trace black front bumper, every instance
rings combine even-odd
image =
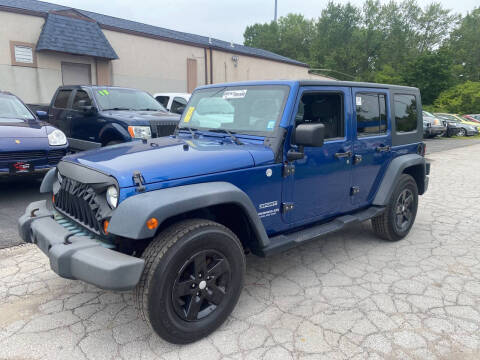
[[[104,289],[119,290],[126,290],[135,287],[139,280],[144,267],[144,260],[105,248],[99,241],[87,235],[73,234],[68,228],[61,225],[54,219],[54,210],[47,205],[47,201],[41,200],[30,204],[27,208],[25,214],[20,217],[18,225],[20,235],[25,242],[34,243],[49,257],[51,269],[60,276],[65,278],[81,280]]]

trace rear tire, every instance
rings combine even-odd
[[[418,190],[417,185],[413,177],[407,174],[402,174],[399,181],[394,190],[385,211],[371,220],[373,230],[379,237],[388,241],[397,241],[403,239],[409,232],[414,223],[418,206]]]
[[[457,136],[461,136],[463,137],[467,136],[467,133],[465,129],[463,128],[461,128],[457,135]]]
[[[208,220],[194,219],[175,223],[157,235],[145,250],[142,256],[145,260],[145,268],[134,294],[135,303],[141,315],[158,335],[167,341],[177,344],[187,344],[198,340],[210,334],[224,322],[235,307],[242,290],[245,270],[245,257],[242,245],[236,235],[223,225]]]

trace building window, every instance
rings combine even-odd
[[[11,59],[12,65],[21,66],[33,67],[37,67],[36,56],[34,49],[35,45],[31,43],[27,43],[15,41],[10,41]]]

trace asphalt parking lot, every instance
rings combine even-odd
[[[374,236],[368,223],[362,224],[268,259],[248,257],[246,284],[239,303],[229,320],[216,332],[204,340],[188,346],[174,346],[159,339],[136,314],[130,292],[116,292],[104,291],[83,283],[59,278],[50,270],[47,258],[33,246],[27,245],[0,250],[0,359],[326,359],[480,359],[480,222],[478,218],[480,208],[478,188],[470,185],[480,182],[480,145],[469,146],[435,153],[429,146],[432,169],[429,192],[421,198],[415,227],[407,238],[397,243],[383,242]],[[24,189],[19,186],[3,195],[0,200],[20,213],[20,204],[13,206],[13,198]],[[31,183],[27,193],[20,198],[22,208],[39,183]]]

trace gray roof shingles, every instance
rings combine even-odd
[[[37,51],[48,50],[57,51],[80,55],[87,55],[101,58],[112,59],[118,59],[117,55],[108,41],[97,23],[69,17],[49,13],[43,28],[36,47]]]
[[[74,9],[78,12],[96,21],[102,26],[163,38],[192,44],[204,47],[210,47],[230,52],[259,57],[272,60],[279,61],[296,65],[307,67],[305,63],[261,49],[236,44],[232,47],[230,42],[220,40],[203,36],[171,30],[155,26],[105,15],[78,9]],[[44,15],[51,11],[67,10],[71,8],[55,4],[34,0],[0,0],[0,7],[9,7],[15,9],[37,12]]]

